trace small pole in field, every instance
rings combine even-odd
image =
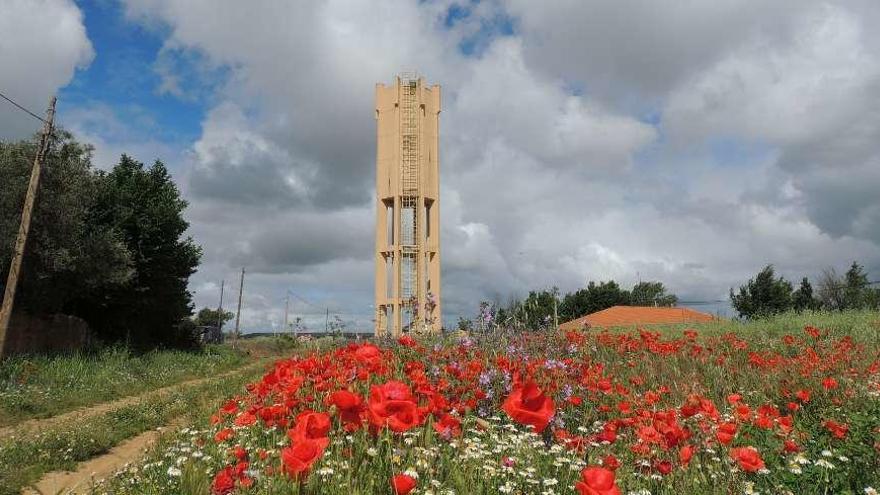
[[[289,290],[286,294],[285,309],[284,316],[282,333],[287,333],[288,329],[288,325],[289,305],[290,297]]]
[[[220,299],[218,309],[218,331],[222,334],[222,329],[224,321],[223,314],[223,301],[225,280],[221,280]]]
[[[242,299],[243,289],[243,285],[245,272],[245,268],[243,267],[241,272],[240,283],[240,288],[238,298],[238,303],[236,315],[236,321],[234,335],[234,340],[237,341],[240,335],[240,318]]]

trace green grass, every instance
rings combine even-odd
[[[216,409],[225,397],[240,391],[244,384],[257,378],[264,370],[262,366],[252,366],[244,372],[191,387],[186,387],[158,397],[150,397],[136,404],[122,407],[94,417],[69,423],[55,425],[51,428],[32,435],[0,441],[0,495],[18,494],[22,488],[38,481],[43,474],[53,471],[74,469],[77,463],[104,453],[119,442],[148,430],[163,426],[176,419],[192,421]]]
[[[809,325],[837,333],[851,336],[854,341],[871,343],[875,343],[880,335],[880,312],[874,311],[817,311],[813,312],[808,311],[799,313],[791,312],[760,319],[745,321],[727,319],[708,323],[697,323],[651,326],[649,330],[670,331],[682,331],[686,329],[695,329],[706,335],[718,335],[733,332],[757,336],[774,340],[786,334],[802,334],[805,326]],[[612,330],[619,331],[632,331],[635,327],[621,327]]]
[[[109,348],[94,354],[75,354],[60,356],[13,357],[0,363],[0,426],[12,425],[27,419],[48,417],[79,408],[145,392],[190,379],[212,376],[240,366],[251,359],[245,353],[226,346],[210,346],[200,351],[191,352],[165,350],[136,355],[122,348]]]

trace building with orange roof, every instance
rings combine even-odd
[[[663,324],[698,323],[715,321],[716,317],[709,314],[682,307],[654,307],[632,306],[613,306],[613,307],[586,315],[562,324],[558,327],[564,331],[580,329],[585,326],[605,328],[612,327],[643,326]]]

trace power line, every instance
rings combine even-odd
[[[300,296],[295,293],[294,293],[288,289],[287,293],[293,296],[300,301],[317,309],[320,309],[323,313],[326,308],[325,306],[321,306],[313,303]]]
[[[46,124],[47,121],[33,112],[21,105],[5,95],[0,91],[0,97],[7,101],[13,105],[31,116],[36,119]]]

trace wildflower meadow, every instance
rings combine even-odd
[[[854,324],[817,316],[815,326],[790,317],[766,324],[733,324],[684,328],[521,333],[422,338],[406,335],[396,340],[342,343],[299,351],[275,364],[263,377],[226,401],[203,424],[185,428],[164,443],[142,463],[130,466],[95,488],[96,493],[301,494],[577,494],[600,495],[682,493],[801,493],[874,494],[880,483],[880,346],[875,336],[880,329],[876,314],[865,314]]]

